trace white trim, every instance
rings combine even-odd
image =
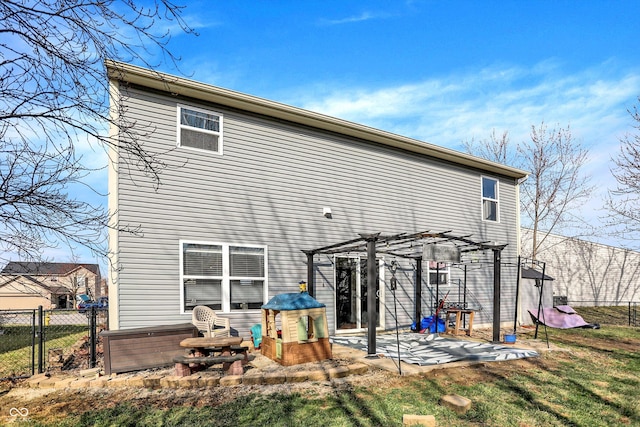
[[[184,309],[185,305],[184,296],[184,273],[183,269],[184,257],[183,244],[190,244],[216,246],[221,246],[223,264],[222,262],[221,291],[221,304],[223,313],[252,312],[259,311],[255,309],[249,310],[231,310],[230,292],[231,286],[230,284],[231,280],[241,280],[242,278],[238,276],[230,277],[230,265],[229,248],[233,247],[258,248],[264,250],[264,270],[263,303],[267,303],[268,291],[268,249],[267,245],[223,242],[179,239],[179,282],[178,286],[180,297],[180,314],[190,314],[191,312]],[[206,278],[211,278],[207,275]]]
[[[484,222],[496,223],[500,223],[501,216],[500,213],[500,183],[497,178],[485,175],[481,175],[480,185],[481,201],[480,208],[481,206],[481,220]],[[496,206],[496,220],[485,219],[484,210],[484,200],[495,202]],[[495,188],[496,192],[496,198],[494,199],[484,196],[484,184],[483,186],[484,179],[494,180],[496,184]]]
[[[195,81],[112,60],[105,60],[107,72],[110,79],[123,81],[162,91],[173,95],[188,97],[224,106],[271,117],[370,141],[427,155],[439,159],[518,179],[528,176],[528,172],[450,149],[372,128],[367,126],[268,100]]]
[[[223,114],[221,113],[190,105],[177,103],[176,112],[176,146],[183,149],[194,150],[200,152],[205,152],[223,156]],[[218,136],[218,151],[208,150],[181,145],[181,130],[182,128],[213,135]],[[218,116],[219,120],[219,131],[212,131],[187,125],[183,125],[181,122],[181,112],[182,108],[210,115]]]
[[[441,274],[446,273],[447,277],[447,281],[444,283],[440,282],[439,285],[446,286],[451,284],[451,263],[432,261],[440,264],[445,264],[446,267],[438,269],[437,268],[433,269],[430,266],[431,261],[427,261],[427,283],[429,287],[436,284],[431,282],[430,275],[432,273],[437,274],[438,270]]]
[[[333,274],[334,290],[333,294],[334,320],[333,328],[336,335],[345,334],[349,334],[366,331],[369,328],[338,329],[337,296],[337,276],[336,272],[337,258],[355,259],[357,262],[356,291],[358,300],[361,300],[361,274],[358,273],[361,271],[361,260],[368,258],[357,255],[334,255],[333,260]],[[385,301],[386,290],[385,275],[385,262],[384,257],[377,257],[379,272],[378,281],[379,297],[378,295],[379,305],[378,316],[380,320],[380,325],[375,328],[380,331],[385,329],[386,306]],[[356,322],[362,324],[362,320],[361,303],[357,307]]]
[[[120,326],[119,269],[119,208],[118,203],[119,159],[120,159],[118,146],[119,130],[116,124],[119,120],[119,106],[120,98],[119,83],[112,80],[109,83],[109,113],[110,119],[109,134],[109,138],[112,142],[108,148],[108,159],[109,163],[108,172],[108,210],[109,216],[108,239],[108,256],[107,277],[110,301],[109,306],[109,328],[112,330],[118,330]]]

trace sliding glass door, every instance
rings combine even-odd
[[[336,328],[341,331],[350,330],[358,330],[367,328],[369,320],[369,314],[367,297],[368,293],[367,258],[351,257],[336,257],[335,269],[336,267]],[[378,279],[376,283],[376,305],[377,309],[376,324],[377,327],[381,326],[380,321],[380,273],[379,263],[377,263]]]

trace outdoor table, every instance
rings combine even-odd
[[[186,338],[179,343],[181,347],[192,349],[192,360],[188,358],[182,358],[192,364],[214,364],[218,360],[222,361],[224,371],[229,375],[243,375],[243,367],[248,361],[247,348],[238,346],[243,342],[243,337],[197,337],[195,338]],[[234,356],[236,360],[230,361]]]
[[[242,344],[243,338],[241,337],[197,337],[193,338],[186,338],[180,342],[180,347],[191,348],[204,354],[206,353],[206,349],[213,348],[221,348],[223,353],[226,351],[231,352],[231,346],[236,346]]]
[[[465,335],[471,336],[472,327],[474,316],[474,310],[466,309],[446,309],[445,326],[445,333],[456,335],[467,334]],[[469,316],[468,323],[468,327],[465,329],[462,328],[462,317],[465,313]],[[455,323],[452,329],[449,325],[449,318],[451,314],[455,314]]]

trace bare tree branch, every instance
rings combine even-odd
[[[0,261],[17,253],[21,259],[38,259],[46,248],[55,247],[62,241],[72,246],[85,246],[100,255],[106,254],[105,234],[108,221],[106,209],[87,200],[78,200],[70,190],[79,186],[95,191],[84,184],[87,176],[93,169],[87,166],[89,160],[77,155],[80,146],[108,147],[115,144],[130,167],[140,168],[158,184],[164,165],[157,156],[148,152],[144,146],[145,134],[134,130],[134,123],[111,122],[108,99],[108,81],[104,64],[106,59],[141,63],[149,68],[154,68],[150,58],[160,58],[157,62],[170,61],[175,65],[178,59],[169,50],[170,34],[165,24],[177,25],[184,33],[195,33],[182,18],[182,8],[167,0],[155,0],[139,4],[132,0],[3,0],[0,4],[0,153]],[[109,126],[114,126],[122,137],[110,140],[108,133]]]
[[[618,237],[629,240],[640,231],[640,111],[637,105],[628,111],[633,121],[632,127],[636,132],[625,135],[620,141],[621,143],[617,157],[613,159],[615,166],[611,171],[617,182],[617,187],[609,192],[607,206],[611,212],[608,218],[609,224],[618,230]],[[637,100],[640,104],[640,96]]]
[[[537,252],[548,235],[577,220],[570,215],[570,210],[580,206],[587,198],[592,190],[588,177],[583,176],[581,171],[588,159],[588,151],[580,146],[573,137],[569,127],[565,128],[557,127],[550,130],[543,121],[539,127],[531,126],[530,141],[522,142],[514,146],[511,145],[506,130],[500,137],[493,131],[488,140],[465,142],[465,147],[469,153],[497,162],[510,164],[531,172],[529,178],[521,184],[521,207],[523,226],[531,228],[533,233],[532,246],[527,256],[535,259]]]

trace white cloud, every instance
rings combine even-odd
[[[531,127],[544,121],[548,126],[570,126],[574,138],[590,150],[590,160],[584,170],[598,186],[584,212],[595,224],[603,213],[598,210],[606,193],[615,183],[610,173],[611,157],[616,155],[620,137],[632,128],[627,110],[635,103],[640,92],[640,73],[636,70],[620,70],[609,61],[599,66],[575,72],[564,71],[557,61],[549,60],[528,68],[508,66],[495,66],[394,86],[379,88],[357,88],[334,87],[327,91],[310,90],[310,98],[300,91],[297,98],[287,102],[315,111],[353,121],[450,148],[461,149],[463,140],[487,138],[494,128],[499,132],[508,130],[513,142],[528,140]]]
[[[374,19],[378,19],[383,18],[387,16],[386,14],[376,14],[369,12],[365,11],[357,15],[344,18],[334,19],[322,19],[319,21],[319,25],[324,26],[340,25],[353,23],[366,21]]]
[[[514,67],[498,69],[491,68],[391,87],[377,88],[334,88],[323,93],[316,90],[309,91],[314,95],[308,98],[300,91],[296,100],[290,102],[311,110],[384,129],[441,145],[455,147],[463,140],[475,137],[485,138],[492,129],[509,130],[513,138],[527,138],[531,126],[544,121],[551,125],[571,126],[583,139],[587,146],[599,146],[603,140],[615,141],[628,122],[626,110],[640,91],[640,75],[631,72],[621,76],[607,75],[605,67],[559,77],[557,67],[545,63],[529,69]]]

